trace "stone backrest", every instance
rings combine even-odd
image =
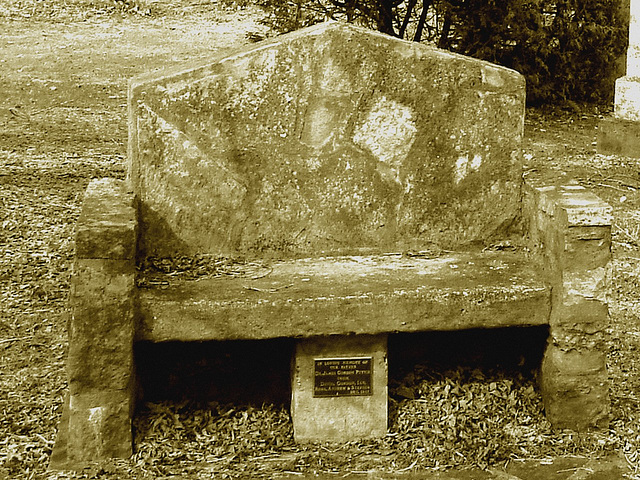
[[[129,178],[140,201],[140,255],[204,254],[290,257],[323,254],[371,253],[425,248],[435,245],[450,248],[503,235],[519,216],[522,178],[518,152],[523,130],[525,87],[522,75],[505,68],[341,23],[326,23],[264,42],[191,69],[157,73],[133,80],[130,86]]]

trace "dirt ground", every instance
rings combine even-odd
[[[55,436],[66,385],[64,368],[67,340],[65,309],[73,250],[74,227],[85,187],[92,178],[107,176],[123,178],[126,149],[126,91],[128,79],[135,74],[221,54],[266,34],[258,9],[210,0],[164,0],[128,2],[121,0],[3,0],[0,12],[0,479],[69,478],[45,473]],[[604,440],[629,467],[628,478],[640,478],[640,280],[640,162],[636,159],[596,154],[595,142],[599,119],[609,113],[606,108],[585,107],[583,111],[531,110],[527,112],[525,154],[528,168],[570,177],[591,188],[615,208],[614,269],[611,296],[611,324],[608,329],[608,354],[612,396],[612,428]],[[83,478],[124,478],[114,466],[85,472]]]

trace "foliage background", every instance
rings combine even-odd
[[[528,101],[530,105],[582,102],[605,103],[613,99],[614,78],[621,76],[620,59],[627,47],[628,7],[624,1],[600,0],[295,0],[257,0],[269,12],[263,21],[279,32],[287,32],[328,19],[343,20],[367,26],[404,39],[427,43],[459,53],[490,61],[518,70],[526,77],[528,88]]]

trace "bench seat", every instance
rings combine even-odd
[[[169,276],[163,287],[143,288],[139,291],[140,320],[137,333],[137,340],[160,341],[188,341],[306,337],[324,335],[367,334],[512,326],[548,325],[550,312],[550,289],[522,252],[486,251],[445,254],[437,257],[399,254],[310,258],[275,262],[266,265],[268,273],[253,278],[248,276],[220,277],[181,281]]]

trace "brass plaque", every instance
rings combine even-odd
[[[314,384],[313,397],[367,396],[373,395],[372,387],[373,367],[372,357],[357,357],[355,358],[331,358],[315,359],[314,376]]]

